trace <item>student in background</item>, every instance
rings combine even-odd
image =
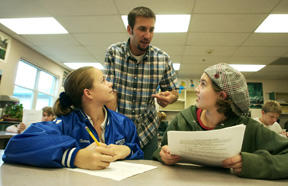
[[[40,121],[53,121],[56,117],[53,111],[53,108],[48,106],[47,106],[43,108],[42,109],[42,120]]]
[[[104,105],[113,99],[112,83],[107,82],[101,71],[92,67],[84,67],[71,72],[66,79],[64,85],[64,90],[56,101],[53,108],[57,117],[54,121],[34,123],[27,129],[22,134],[12,137],[6,147],[3,157],[4,163],[13,163],[24,164],[42,167],[76,167],[86,169],[103,169],[109,166],[110,162],[122,159],[139,159],[143,158],[143,153],[139,146],[139,142],[135,126],[129,118],[108,109]],[[84,127],[88,127],[101,143],[97,146]]]
[[[157,114],[159,119],[159,123],[160,122],[166,119],[167,116],[165,112],[162,112],[158,111]]]
[[[168,125],[168,121],[164,121],[167,117],[167,116],[165,112],[162,112],[158,111],[157,114],[159,119],[159,123],[158,132],[159,136],[163,136],[163,135],[166,130]]]
[[[265,104],[263,105],[260,118],[253,118],[257,121],[262,124],[263,124],[263,126],[275,132],[284,136],[287,136],[287,133],[283,131],[283,130],[280,125],[277,121],[282,111],[281,112],[281,107],[279,103],[276,101],[270,101],[272,100],[265,102]]]
[[[42,109],[42,117],[41,121],[51,121],[55,119],[55,115],[53,111],[52,107],[47,106],[43,108]],[[23,132],[27,127],[25,126],[27,125],[21,122],[20,124],[16,125],[12,125],[6,128],[6,130],[7,132],[18,133],[18,134]]]
[[[288,120],[285,122],[285,124],[284,124],[284,129],[286,129],[286,132],[288,131]],[[287,134],[287,133],[286,133]]]
[[[249,105],[249,99],[248,90],[245,78],[241,73],[231,67],[227,64],[218,64],[205,69],[200,81],[199,85],[196,89],[196,93],[197,97],[195,106],[193,105],[179,113],[170,123],[163,137],[161,146],[158,150],[154,152],[153,157],[167,165],[172,165],[181,160],[181,157],[171,154],[167,145],[167,131],[173,130],[182,131],[201,131],[219,129],[245,123],[246,127],[242,146],[241,153],[227,159],[222,162],[223,168],[230,168],[233,173],[241,177],[265,179],[273,179],[288,178],[288,140],[269,130],[264,127],[256,121],[248,117]]]

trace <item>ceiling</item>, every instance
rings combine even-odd
[[[270,13],[288,13],[288,0],[166,0],[0,0],[0,18],[31,17],[44,17],[51,16],[57,19],[67,30],[70,34],[62,35],[18,35],[0,24],[0,29],[16,39],[22,42],[61,65],[65,62],[104,62],[106,48],[113,43],[128,40],[128,35],[121,19],[121,15],[127,14],[133,8],[137,6],[146,6],[150,8],[157,14],[191,14],[189,29],[187,33],[155,33],[152,44],[164,50],[170,55],[173,62],[181,63],[181,69],[178,73],[178,78],[199,78],[205,68],[216,63],[222,62],[238,64],[262,64],[269,65],[255,73],[244,73],[248,79],[257,79],[284,80],[288,79],[288,59],[277,66],[270,64],[281,57],[288,57],[288,33],[282,34],[257,34],[253,32]]]

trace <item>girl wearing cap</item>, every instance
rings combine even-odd
[[[111,83],[106,81],[101,71],[92,67],[84,67],[74,71],[68,75],[64,83],[65,92],[62,92],[56,101],[53,108],[57,117],[54,121],[46,122],[41,122],[33,124],[21,134],[11,138],[4,152],[3,159],[4,163],[13,163],[24,164],[42,167],[77,167],[85,169],[102,169],[108,167],[110,163],[119,159],[143,159],[143,153],[140,147],[135,125],[130,119],[103,106],[114,98]],[[101,144],[97,146],[84,127],[89,128],[97,139]]]
[[[246,127],[242,146],[241,153],[233,157],[227,159],[222,162],[223,168],[230,168],[233,173],[242,177],[252,178],[273,179],[288,178],[288,140],[267,129],[256,121],[248,117],[249,107],[249,99],[248,90],[245,78],[241,73],[226,64],[218,64],[205,69],[201,77],[199,86],[196,89],[197,100],[195,106],[193,105],[179,113],[170,123],[162,139],[161,147],[153,153],[153,158],[158,160],[168,165],[172,165],[180,161],[181,157],[171,154],[167,145],[167,131],[173,130],[182,131],[200,131],[218,129],[232,126],[244,123]]]

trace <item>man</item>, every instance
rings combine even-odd
[[[105,61],[105,70],[107,77],[113,84],[113,88],[117,94],[117,111],[131,118],[135,123],[140,140],[140,144],[144,153],[144,159],[152,159],[152,153],[158,148],[157,129],[159,124],[154,100],[155,97],[160,106],[165,107],[178,99],[178,93],[175,91],[176,75],[169,57],[165,52],[160,49],[150,45],[153,37],[156,17],[151,9],[144,7],[135,7],[128,15],[128,22],[127,31],[129,35],[128,41],[114,44],[108,48]],[[158,85],[162,92],[158,93],[157,92]]]
[[[287,135],[285,131],[284,133],[281,127],[277,121],[281,113],[281,108],[280,104],[276,101],[268,101],[262,106],[261,117],[259,118],[253,118],[257,121],[262,124],[267,128],[279,134],[281,134],[285,136]]]

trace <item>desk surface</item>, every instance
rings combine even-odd
[[[16,133],[12,133],[4,131],[0,131],[0,139],[9,139],[13,136],[18,134]]]
[[[0,131],[5,131],[8,126],[16,124],[19,124],[21,122],[7,121],[0,121]]]
[[[59,186],[74,186],[85,185],[90,186],[94,185],[109,186],[121,185],[128,186],[148,186],[152,185],[159,186],[167,186],[200,185],[242,185],[254,185],[268,186],[288,185],[288,180],[279,180],[275,181],[265,180],[260,180],[240,178],[234,175],[231,175],[226,169],[201,167],[190,165],[165,166],[156,161],[144,160],[132,160],[127,162],[139,163],[157,166],[157,168],[128,178],[121,181],[116,181],[109,179],[93,176],[87,174],[70,171],[64,168],[56,169],[40,168],[18,165],[2,164],[2,157],[0,163],[1,166],[0,171],[0,186],[21,186],[25,185],[34,186],[44,186],[48,185]],[[4,150],[0,150],[1,158]]]
[[[0,149],[4,149],[5,148],[7,143],[8,143],[9,139],[15,135],[16,135],[16,133],[12,133],[4,131],[0,131]]]

